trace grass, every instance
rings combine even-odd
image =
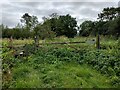
[[[18,39],[13,39],[13,45],[17,46],[18,45],[30,44],[34,42],[33,41],[32,39],[28,39],[20,40],[22,39],[16,40]],[[9,43],[9,39],[7,38],[3,38],[5,39],[0,39],[0,44],[5,43]]]
[[[111,84],[111,80],[114,84],[115,83],[119,81],[119,77],[115,76],[111,76],[114,80],[113,82],[110,77],[104,75],[107,75],[105,74],[101,74],[101,65],[109,65],[106,63],[110,63],[112,61],[115,61],[117,65],[119,61],[120,60],[115,58],[119,57],[118,53],[119,51],[117,45],[118,45],[118,41],[101,39],[101,50],[97,51],[95,45],[86,43],[75,44],[55,45],[43,44],[45,45],[41,46],[39,51],[34,54],[32,54],[26,60],[26,57],[18,59],[11,59],[14,61],[15,65],[12,69],[12,78],[8,85],[9,88],[55,88],[104,88],[110,88],[115,87]],[[41,43],[56,42],[85,41],[86,39],[85,37],[68,38],[64,37],[61,37],[50,40],[48,39],[46,40],[40,40],[39,42]],[[14,45],[23,45],[27,43],[28,44],[32,43],[33,42],[32,38],[27,40],[13,40]],[[116,70],[116,72],[119,72],[119,67],[116,65],[117,69],[111,68],[111,65],[110,67],[110,75],[114,75],[111,71]],[[5,60],[10,60],[11,56],[6,54],[6,52],[2,54],[5,56]],[[94,67],[91,62],[93,62],[99,64]],[[3,39],[1,42],[7,43],[7,39]],[[102,68],[104,72],[105,71],[109,68]],[[95,37],[91,37],[87,39],[93,39]],[[80,64],[83,63],[84,61],[84,64]],[[86,63],[90,62],[89,63],[89,64]],[[118,85],[119,87],[119,82]]]
[[[84,41],[88,38],[84,37],[81,37],[69,38],[62,36],[61,37],[57,37],[53,39],[39,40],[39,43],[43,43],[56,42],[75,42],[78,41],[76,42],[80,41]],[[13,45],[17,45],[30,44],[34,42],[34,40],[32,39],[25,39],[21,40],[21,39],[16,40],[18,39],[13,39]],[[0,39],[0,43],[5,42],[3,43],[8,43],[9,41],[9,39],[7,38],[3,38],[5,39]]]
[[[44,88],[51,88],[55,87],[60,88],[94,88],[106,88],[113,87],[110,84],[110,80],[106,76],[102,75],[98,72],[97,71],[92,69],[86,65],[79,65],[78,63],[68,62],[61,62],[58,67],[58,64],[50,64],[46,63],[44,64],[40,64],[38,68],[36,69],[35,69],[31,66],[28,65],[28,63],[25,63],[17,65],[18,66],[14,68],[12,72],[13,72],[13,79],[11,83],[11,88]]]

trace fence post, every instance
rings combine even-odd
[[[36,52],[38,45],[39,47],[39,40],[38,36],[36,36],[34,37],[35,45],[35,50]]]
[[[99,32],[96,38],[96,48],[99,49],[100,49],[100,37]]]
[[[13,49],[13,40],[12,35],[9,39],[9,48],[12,49]]]

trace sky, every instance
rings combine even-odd
[[[39,21],[40,22],[44,21],[42,19],[43,16],[47,17],[51,14],[54,13],[58,13],[58,15],[64,15],[69,14],[77,20],[79,26],[83,21],[87,20],[91,20],[93,21],[97,20],[98,14],[104,9],[102,8],[109,7],[118,7],[118,4],[119,0],[66,0],[68,1],[62,0],[58,0],[60,1],[54,0],[39,0],[39,3],[38,0],[23,0],[19,1],[15,0],[2,0],[4,1],[0,1],[0,9],[1,7],[0,16],[0,24],[2,23],[7,26],[13,28],[11,27],[15,27],[19,22],[20,24],[20,20],[23,14],[28,13],[31,15],[37,16]]]

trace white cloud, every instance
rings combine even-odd
[[[19,21],[20,23],[20,19],[23,14],[26,13],[26,12],[31,14],[32,15],[36,15],[39,19],[39,21],[42,21],[42,17],[45,16],[47,16],[53,13],[54,12],[56,12],[61,15],[65,14],[69,14],[74,17],[75,17],[79,24],[85,20],[95,20],[97,17],[98,13],[100,13],[101,12],[103,8],[108,7],[115,6],[115,8],[118,4],[117,1],[115,0],[116,2],[101,2],[101,0],[96,1],[98,2],[93,1],[95,2],[90,2],[91,0],[88,2],[87,0],[83,0],[86,2],[76,2],[72,0],[70,1],[72,2],[59,2],[61,1],[57,2],[58,1],[52,2],[45,2],[47,0],[44,0],[44,2],[35,2],[37,0],[35,0],[32,2],[24,0],[24,2],[15,2],[15,0],[11,0],[11,2],[8,2],[8,0],[5,0],[5,2],[2,2],[2,23],[9,26],[10,27],[14,27]]]

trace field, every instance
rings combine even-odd
[[[35,50],[33,42],[35,41],[30,39],[22,40],[13,40],[13,46],[17,48],[17,51],[16,50],[7,48],[7,47],[9,43],[7,39],[0,40],[2,44],[2,67],[2,87],[5,88],[120,88],[120,66],[120,39],[116,40],[115,39],[102,37],[99,39],[101,39],[100,46],[101,44],[101,49],[96,49],[96,45],[94,44],[89,43],[67,44],[49,44],[47,43],[56,42],[69,42],[84,41],[88,40],[95,39],[95,37],[88,37],[90,38],[83,37],[69,38],[71,39],[64,37],[61,37],[50,40],[40,40],[41,45]],[[28,53],[26,54],[28,55],[15,57],[14,54],[16,52],[21,50],[22,49]],[[16,47],[20,45],[20,48]]]

